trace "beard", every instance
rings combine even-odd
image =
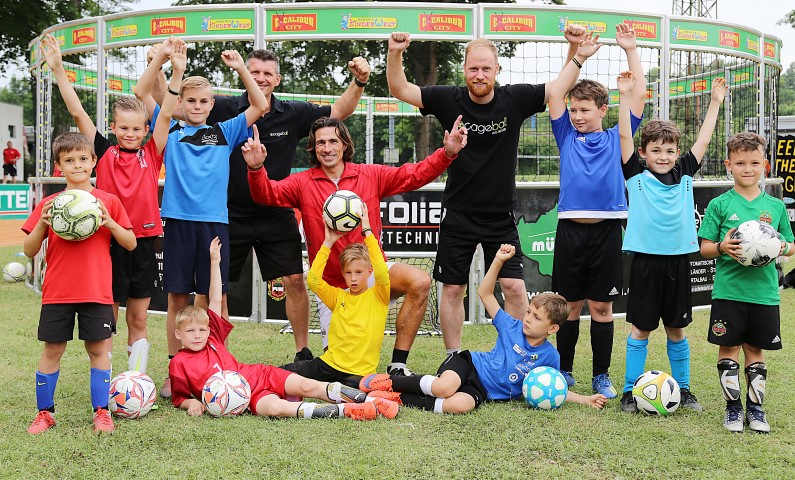
[[[494,83],[478,83],[467,81],[467,86],[470,93],[476,97],[482,98],[487,96],[492,93],[494,87]]]

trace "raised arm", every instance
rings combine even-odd
[[[600,49],[602,45],[597,43],[599,35],[593,36],[591,32],[587,32],[582,35],[582,39],[579,44],[576,53],[571,61],[567,62],[561,72],[555,80],[546,84],[545,89],[545,94],[548,100],[551,120],[557,119],[561,117],[567,108],[565,99],[571,87],[576,81],[579,75],[583,63]]]
[[[515,255],[515,247],[510,244],[502,244],[500,248],[497,252],[494,259],[478,289],[478,293],[487,313],[493,318],[496,316],[500,308],[500,306],[494,294],[494,290],[499,273],[505,261],[506,261]]]
[[[640,60],[637,47],[636,34],[634,30],[629,24],[623,23],[616,24],[616,40],[619,46],[625,51],[627,58],[629,70],[633,72],[636,78],[636,82],[632,96],[632,100],[630,105],[632,113],[637,117],[642,117],[646,99],[646,80],[644,70]]]
[[[564,30],[564,36],[568,42],[569,46],[564,66],[569,63],[576,54],[580,43],[584,38],[588,30],[584,26],[575,24],[568,24]],[[556,80],[552,80],[545,85],[545,103],[549,103],[549,85]],[[574,81],[569,86],[567,91],[573,87],[577,80],[575,76]]]
[[[222,61],[229,67],[235,70],[240,78],[247,92],[250,104],[245,113],[248,126],[253,125],[264,113],[268,107],[268,101],[262,92],[251,74],[246,67],[245,62],[239,52],[232,50],[225,50],[222,54]]]
[[[302,187],[301,182],[296,180],[295,175],[290,175],[285,179],[278,181],[269,179],[264,164],[267,154],[265,147],[261,144],[256,123],[253,127],[253,136],[248,139],[241,148],[244,159],[248,167],[248,181],[252,199],[259,204],[298,208]]]
[[[344,93],[331,105],[331,117],[340,120],[344,120],[350,116],[355,110],[358,105],[370,75],[370,65],[364,57],[357,56],[348,62],[348,66],[354,77],[354,79]]]
[[[157,78],[162,75],[161,70],[162,67],[174,51],[174,46],[178,41],[184,43],[175,37],[169,37],[158,46],[151,61],[136,84],[133,88],[133,92],[146,106],[150,114],[150,119],[155,109],[157,103],[153,95],[153,88],[157,82]],[[162,122],[158,121],[156,127]],[[165,95],[161,101],[165,101]],[[169,122],[165,122],[167,126]]]
[[[160,113],[153,134],[153,138],[159,154],[163,152],[167,142],[170,125],[173,114],[178,102],[178,95],[171,93],[180,91],[183,76],[186,66],[186,53],[187,47],[184,41],[180,39],[175,39],[173,45],[173,50],[170,56],[172,67],[172,76],[168,88],[169,93],[163,100]]]
[[[163,103],[167,89],[167,83],[165,75],[161,67],[156,76],[155,83],[151,91],[152,96],[158,105],[163,105]],[[153,44],[147,51],[146,60],[147,66],[152,62],[159,48],[160,44]],[[150,112],[150,117],[154,113]]]
[[[387,78],[390,94],[396,98],[419,108],[423,108],[422,97],[420,88],[407,80],[403,65],[403,52],[407,49],[410,44],[410,35],[406,32],[393,32],[388,41],[387,66]]]
[[[634,146],[631,122],[630,105],[636,81],[634,73],[630,71],[625,71],[620,74],[617,80],[620,97],[619,108],[619,120],[618,120],[620,143],[622,158],[622,163],[627,163],[634,152]]]
[[[208,296],[208,309],[214,312],[220,316],[222,309],[222,293],[221,258],[221,250],[222,244],[217,236],[211,242],[209,249],[210,261],[210,282]]]
[[[62,97],[69,112],[76,124],[80,132],[87,137],[89,141],[93,144],[96,133],[96,129],[95,125],[83,107],[68,77],[63,64],[62,55],[57,41],[51,34],[47,34],[42,41],[43,52],[48,66],[54,75]]]
[[[727,89],[725,78],[719,77],[712,80],[712,85],[710,103],[696,140],[691,149],[692,154],[700,164],[707,149],[716,125],[719,111],[725,97]]]

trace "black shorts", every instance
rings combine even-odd
[[[479,243],[483,247],[485,265],[487,270],[501,245],[506,242],[516,246],[516,254],[503,265],[497,278],[523,278],[522,252],[515,219],[512,212],[491,213],[487,212],[464,212],[445,208],[440,226],[439,238],[433,276],[435,280],[446,284],[463,285],[468,283],[471,261]]]
[[[119,245],[112,237],[110,250],[113,270],[113,297],[115,302],[122,302],[130,298],[148,298],[155,294],[158,271],[155,253],[155,242],[158,237],[137,238],[137,246],[133,251],[129,251]]]
[[[563,296],[570,302],[587,299],[600,302],[612,302],[620,297],[623,285],[622,236],[621,219],[608,219],[592,224],[582,224],[566,218],[558,221],[553,262],[552,290]]]
[[[75,303],[71,304],[43,304],[40,313],[38,332],[38,340],[53,343],[72,341],[75,322],[75,314],[77,314],[79,339],[86,341],[96,341],[108,339],[116,332],[116,324],[113,312],[113,306],[95,303]]]
[[[640,330],[651,331],[658,329],[660,319],[662,319],[664,327],[683,328],[692,323],[691,284],[688,255],[654,255],[637,253],[633,257],[630,269],[629,282],[629,289],[626,320]]]
[[[724,346],[738,346],[745,343],[764,350],[778,350],[782,348],[780,333],[779,305],[763,305],[737,301],[718,299],[713,299],[712,302],[708,335],[708,341],[713,344]]]
[[[164,269],[163,288],[165,292],[187,294],[194,292],[205,296],[209,293],[210,269],[209,245],[214,237],[219,237],[221,244],[221,264],[222,290],[225,294],[228,290],[229,250],[228,225],[223,223],[190,221],[168,218],[164,227]]]
[[[323,382],[341,382],[349,386],[357,388],[362,377],[339,371],[326,363],[317,356],[311,360],[301,361],[291,363],[278,367],[285,370],[296,373],[303,377]]]
[[[240,279],[241,273],[252,246],[255,250],[262,278],[266,281],[286,275],[303,273],[301,238],[295,216],[292,212],[262,217],[229,217],[230,259],[229,280],[235,282]]]
[[[9,175],[13,177],[17,177],[17,169],[16,164],[4,164],[3,167],[3,172],[4,176]]]
[[[461,378],[461,385],[457,391],[467,394],[473,398],[475,402],[475,408],[478,408],[487,399],[488,395],[480,381],[470,353],[467,349],[463,351],[449,354],[437,371],[437,377],[446,371],[453,371]]]

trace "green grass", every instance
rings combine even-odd
[[[700,414],[682,410],[668,419],[623,414],[614,399],[602,412],[570,403],[553,412],[531,411],[521,403],[487,404],[469,415],[443,416],[406,408],[392,421],[380,419],[375,422],[272,420],[246,416],[232,419],[192,418],[159,398],[159,409],[136,421],[116,420],[117,430],[111,435],[96,436],[91,431],[87,358],[80,341],[71,342],[64,357],[56,397],[58,425],[53,431],[34,437],[25,432],[35,413],[34,374],[41,348],[36,336],[40,298],[22,284],[1,283],[0,290],[2,345],[0,352],[0,473],[1,478],[328,478],[641,478],[788,478],[795,472],[795,370],[788,359],[789,349],[767,354],[770,375],[766,408],[772,428],[771,435],[730,434],[722,428],[723,401],[716,380],[716,348],[705,341],[708,313],[698,312],[689,331],[692,354],[692,387],[706,411]],[[294,341],[273,326],[241,323],[230,337],[230,347],[241,361],[280,364],[292,358]],[[418,372],[434,373],[445,353],[441,338],[417,338],[409,363]],[[153,343],[149,373],[159,385],[167,372],[163,316],[150,315],[150,338]],[[491,349],[496,335],[492,326],[477,325],[464,328],[464,346],[473,349]],[[795,291],[785,290],[782,301],[782,336],[785,347],[795,340]],[[623,378],[624,348],[628,329],[625,321],[616,321],[612,376],[617,380]],[[659,331],[651,336],[648,367],[669,371],[663,334]],[[589,377],[591,359],[587,326],[582,327],[575,373],[579,379]],[[115,342],[114,371],[126,370],[125,350],[126,328],[122,321]],[[0,264],[5,265],[20,248],[0,248]],[[382,367],[388,360],[394,338],[384,340]],[[579,383],[573,388],[580,393],[590,393],[590,384]],[[320,338],[311,335],[313,351],[320,351]]]

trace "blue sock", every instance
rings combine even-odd
[[[689,389],[690,373],[690,350],[687,338],[686,337],[677,342],[667,339],[667,352],[670,363],[672,375],[682,389]]]
[[[54,396],[55,390],[59,376],[59,371],[49,374],[44,374],[38,371],[36,373],[36,400],[38,410],[47,410],[54,411]]]
[[[623,391],[627,392],[632,390],[635,381],[640,375],[644,373],[648,350],[648,339],[644,340],[633,339],[630,335],[627,338],[626,358],[625,381]]]
[[[110,379],[110,369],[106,370],[91,368],[90,371],[90,388],[92,407],[93,411],[99,408],[107,409],[109,399]]]

